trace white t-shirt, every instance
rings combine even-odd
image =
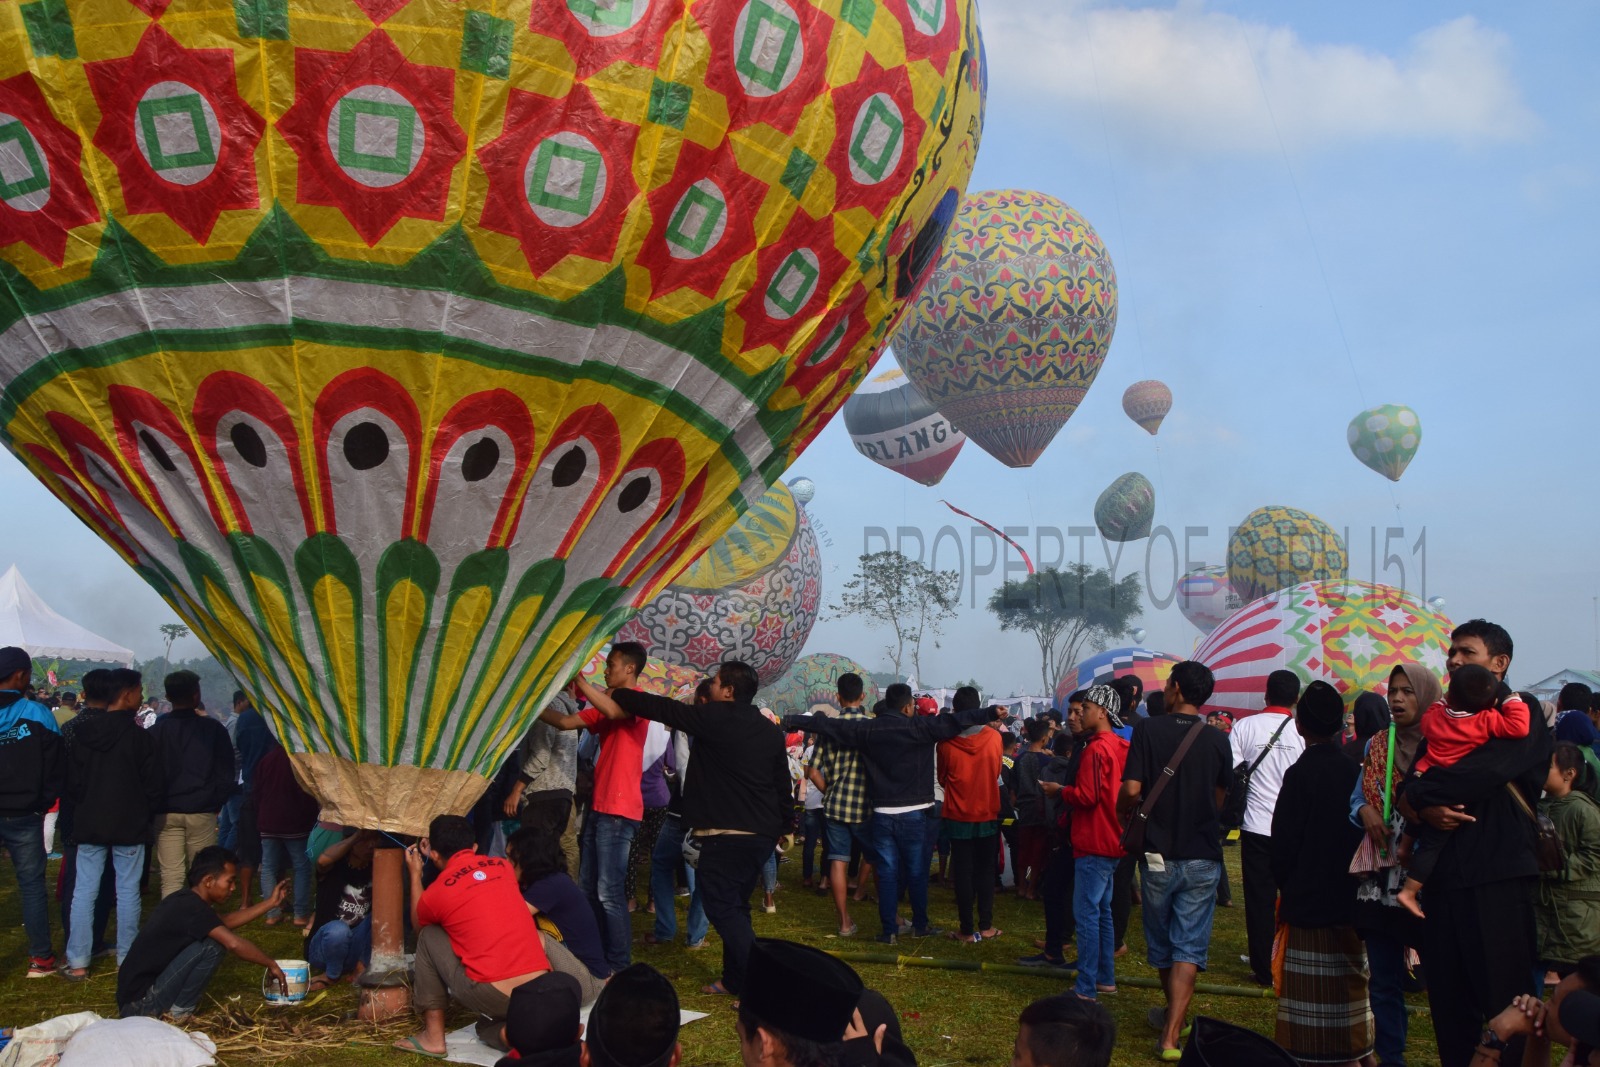
[[[1235,764],[1254,762],[1280,726],[1286,723],[1276,743],[1257,768],[1251,780],[1243,825],[1244,832],[1270,837],[1274,810],[1285,772],[1304,752],[1304,743],[1291,718],[1276,712],[1262,712],[1236,721],[1230,734],[1230,743]]]

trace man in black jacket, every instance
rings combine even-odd
[[[710,703],[696,706],[633,690],[600,691],[579,678],[580,693],[610,719],[630,715],[657,721],[694,738],[694,758],[689,762],[682,793],[683,818],[701,852],[695,872],[706,915],[723,940],[722,980],[704,988],[704,992],[741,994],[748,956],[755,940],[748,903],[762,869],[794,812],[784,734],[751,703],[760,684],[755,670],[741,661],[723,662],[710,688]],[[927,776],[931,793],[932,769]]]
[[[1434,873],[1426,887],[1423,955],[1427,962],[1429,1001],[1442,1067],[1464,1067],[1472,1061],[1485,1023],[1518,994],[1531,992],[1536,946],[1532,903],[1539,876],[1533,819],[1510,792],[1515,788],[1531,809],[1537,805],[1549,765],[1553,742],[1542,715],[1534,713],[1527,738],[1492,739],[1449,767],[1437,767],[1407,783],[1403,810],[1440,829],[1453,831],[1440,849]],[[1514,651],[1510,636],[1501,626],[1475,618],[1452,632],[1448,671],[1473,662],[1504,679]],[[1521,1063],[1522,1039],[1513,1038],[1500,1056],[1505,1063]]]
[[[159,765],[150,736],[140,728],[134,715],[142,700],[142,678],[136,670],[118,669],[110,672],[113,695],[105,713],[83,719],[73,732],[68,761],[67,792],[71,804],[77,868],[65,977],[76,981],[87,977],[93,938],[93,916],[107,860],[114,866],[117,903],[117,958],[119,967],[132,947],[139,926],[141,907],[138,883],[143,868],[147,836],[154,808],[163,793]]]
[[[48,708],[24,696],[31,680],[32,658],[18,646],[0,647],[0,844],[9,852],[16,873],[30,958],[28,978],[50,977],[57,965],[52,946],[45,879],[46,861],[43,836],[44,813],[54,805],[61,792],[64,773],[63,749],[57,723]]]
[[[899,930],[896,908],[902,879],[907,887],[913,915],[911,933],[920,937],[938,933],[928,920],[927,903],[929,868],[926,849],[927,836],[938,832],[938,821],[929,818],[934,809],[936,743],[955,737],[969,727],[1005,719],[1006,713],[998,707],[976,708],[933,716],[915,716],[912,692],[907,684],[890,684],[885,694],[886,712],[869,721],[847,721],[810,715],[789,715],[782,723],[786,730],[815,732],[818,736],[861,751],[866,770],[874,849],[879,860],[879,908],[882,931],[876,940],[888,944],[897,943]]]
[[[107,706],[116,694],[112,691],[113,671],[104,667],[86,671],[81,680],[83,695],[77,714],[60,726],[64,747],[63,779],[77,733],[86,723],[107,713]],[[72,902],[76,885],[76,859],[77,849],[73,823],[74,813],[70,791],[63,785],[58,826],[62,837],[62,860],[57,892],[64,943],[70,944]],[[108,862],[104,867],[93,916],[92,955],[97,956],[108,953],[105,936],[115,898],[115,867]]]
[[[156,856],[160,869],[162,898],[183,889],[190,864],[201,849],[218,843],[218,814],[236,788],[236,760],[232,741],[221,723],[196,711],[201,695],[198,675],[184,669],[166,675],[164,689],[173,710],[158,719],[148,732],[160,762],[164,791],[156,811]]]

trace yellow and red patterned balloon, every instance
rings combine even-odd
[[[471,803],[532,714],[611,634],[756,501],[841,405],[930,269],[969,176],[980,137],[985,74],[972,0],[84,0],[32,0],[0,9],[0,439],[161,594],[255,696],[332,819],[402,830]]]
[[[980,447],[1010,467],[1030,467],[1079,406],[1103,364],[1114,333],[1117,310],[1117,280],[1108,252],[1092,226],[1066,203],[1042,193],[1004,189],[970,194],[963,202],[934,274],[893,338],[900,363],[919,393]]]

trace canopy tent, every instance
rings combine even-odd
[[[114,662],[130,667],[134,661],[134,653],[61,616],[47,605],[26,583],[13,564],[0,578],[0,646],[13,645],[21,647],[36,659],[41,657]]]

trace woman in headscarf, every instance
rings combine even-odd
[[[1362,758],[1362,772],[1351,798],[1351,820],[1368,834],[1352,868],[1359,872],[1354,923],[1366,944],[1370,970],[1370,998],[1376,1029],[1375,1051],[1381,1067],[1399,1067],[1405,1063],[1407,1017],[1403,991],[1409,948],[1421,943],[1423,924],[1395,900],[1405,881],[1405,871],[1394,858],[1403,819],[1398,809],[1399,786],[1414,762],[1421,739],[1422,712],[1443,696],[1440,680],[1420,665],[1407,663],[1394,668],[1388,683],[1389,726],[1370,737]]]

